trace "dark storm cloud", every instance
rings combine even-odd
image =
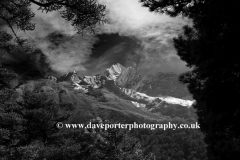
[[[102,73],[109,67],[113,64],[119,63],[127,67],[131,66],[136,68],[142,58],[142,54],[138,54],[139,50],[139,48],[143,48],[142,47],[139,40],[138,40],[134,37],[125,36],[121,36],[118,34],[103,34],[99,36],[98,37],[100,43],[96,43],[94,46],[93,53],[92,51],[91,58],[83,66],[87,68],[86,72],[82,72],[79,74],[84,75],[93,75],[98,73]]]

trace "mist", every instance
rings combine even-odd
[[[155,13],[149,11],[148,8],[143,7],[137,0],[99,0],[99,3],[106,5],[107,13],[106,15],[107,23],[97,27],[98,33],[97,35],[91,34],[87,32],[83,35],[79,35],[71,24],[63,19],[58,12],[42,13],[36,5],[32,5],[35,15],[33,20],[36,24],[36,27],[34,31],[29,31],[25,33],[20,31],[18,33],[21,37],[32,38],[35,40],[35,47],[41,50],[42,54],[46,57],[45,65],[58,74],[64,74],[71,71],[76,71],[82,75],[91,75],[104,72],[103,71],[108,67],[116,63],[120,63],[126,67],[130,66],[136,68],[141,74],[153,74],[157,72],[168,72],[181,73],[190,69],[186,67],[185,62],[181,61],[177,55],[173,45],[172,39],[181,33],[183,25],[191,23],[189,21],[180,17],[174,18],[170,18],[169,16]],[[105,44],[109,42],[109,46]]]

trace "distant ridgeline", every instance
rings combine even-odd
[[[191,96],[187,89],[186,85],[181,84],[178,80],[178,75],[171,73],[158,73],[153,76],[143,76],[137,73],[137,71],[131,67],[127,68],[124,67],[118,63],[118,64],[112,66],[105,71],[104,76],[99,75],[91,76],[86,76],[82,78],[78,76],[76,72],[70,72],[58,78],[50,76],[46,77],[57,82],[62,82],[67,81],[72,83],[76,87],[73,89],[81,89],[88,93],[87,89],[94,88],[108,88],[109,90],[114,92],[116,90],[131,97],[147,103],[154,101],[157,99],[170,103],[177,104],[190,107],[194,102],[189,100],[191,100]]]
[[[177,74],[169,73],[161,73],[151,76],[142,76],[134,69],[130,67],[126,68],[120,64],[116,64],[106,69],[104,75],[100,75],[80,77],[75,71],[66,74],[59,77],[47,76],[46,79],[31,80],[21,83],[15,88],[17,92],[14,97],[20,100],[22,94],[27,90],[36,93],[45,93],[55,101],[63,106],[67,106],[72,109],[80,107],[80,105],[84,106],[82,101],[86,101],[96,108],[111,110],[111,112],[118,112],[124,114],[135,115],[152,120],[159,120],[177,117],[183,118],[189,120],[197,120],[194,108],[192,106],[195,100],[191,100],[191,96],[187,90],[187,87],[179,82]],[[90,108],[89,107],[85,107],[86,111]]]

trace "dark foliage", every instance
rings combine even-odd
[[[0,157],[5,158],[11,158],[9,157],[15,158],[16,153],[16,149],[13,149],[23,144],[25,140],[24,132],[25,128],[24,126],[25,120],[22,115],[21,113],[23,108],[15,103],[11,103],[11,98],[14,91],[9,89],[4,89],[0,90]]]
[[[101,89],[93,88],[91,88],[89,87],[87,95],[88,95],[92,96],[100,102],[106,102],[107,100],[104,96],[102,92],[101,93]]]
[[[68,115],[59,114],[59,106],[52,101],[48,99],[48,97],[43,94],[29,93],[24,93],[22,100],[18,102],[12,101],[12,95],[14,94],[14,90],[4,89],[0,91],[0,127],[0,154],[3,159],[51,159],[55,160],[62,159],[68,159],[73,160],[77,159],[96,160],[104,159],[115,160],[129,160],[134,159],[139,160],[143,158],[139,142],[128,133],[119,129],[111,129],[107,130],[94,128],[92,129],[71,129],[63,128],[58,130],[55,126],[57,122],[66,122]],[[90,122],[93,124],[103,124],[102,120],[97,119]]]
[[[0,64],[0,89],[7,88],[11,88],[11,82],[18,77],[17,74],[10,70]]]
[[[37,78],[44,77],[45,73],[47,72],[51,72],[51,70],[45,56],[42,52],[41,50],[33,48],[32,46],[34,42],[33,40],[29,39],[21,39],[21,43],[12,43],[12,41],[13,37],[11,35],[0,28],[0,63],[1,69],[0,74],[5,74],[6,80],[7,78],[8,83],[11,82],[4,70],[8,69],[7,70],[9,76],[11,72],[15,71],[14,72],[19,75],[18,76],[18,82],[22,78],[26,80],[27,79],[33,79]],[[13,76],[11,80],[15,79],[13,78]]]
[[[61,17],[71,22],[71,23],[76,29],[80,33],[86,29],[93,29],[94,25],[98,23],[104,22],[105,6],[98,4],[96,0],[39,0],[17,0],[19,1],[11,0],[2,0],[0,3],[0,19],[4,21],[12,30],[17,38],[16,34],[13,29],[15,27],[24,31],[29,30],[35,30],[35,25],[32,21],[34,14],[31,9],[31,5],[34,4],[40,7],[39,9],[45,12],[57,11],[60,13]],[[17,40],[21,40],[18,37]]]
[[[240,112],[240,103],[239,99],[240,95],[240,59],[237,51],[238,50],[238,41],[235,39],[240,36],[238,31],[239,27],[238,18],[240,14],[239,6],[240,2],[236,1],[227,2],[222,0],[187,0],[183,1],[179,0],[163,0],[159,1],[153,0],[142,0],[145,6],[149,6],[152,11],[155,11],[168,14],[172,16],[182,15],[193,20],[193,25],[184,27],[183,34],[174,40],[174,44],[178,54],[182,60],[186,61],[188,66],[193,70],[180,76],[180,80],[185,83],[188,83],[188,87],[194,98],[197,102],[195,106],[199,117],[199,121],[201,125],[201,130],[207,134],[205,139],[208,145],[208,153],[209,159],[235,159],[240,156],[240,132],[239,128]]]
[[[206,154],[206,145],[203,140],[204,137],[202,133],[197,130],[191,129],[178,129],[173,131],[173,130],[168,129],[166,130],[158,129],[153,131],[149,130],[140,130],[138,131],[139,139],[141,139],[141,143],[143,148],[144,148],[144,153],[152,153],[156,156],[156,160],[165,160],[169,159],[174,160],[205,160],[207,159]],[[175,121],[175,123],[181,123],[176,121]]]
[[[67,117],[63,115],[59,115],[58,110],[58,106],[52,101],[47,100],[46,96],[29,93],[25,93],[21,102],[16,102],[11,98],[14,94],[14,90],[6,89],[0,90],[1,102],[2,102],[0,107],[1,111],[0,114],[1,122],[0,126],[1,134],[1,153],[2,157],[9,159],[16,159],[22,157],[26,157],[25,152],[30,152],[31,148],[33,144],[32,143],[36,144],[37,146],[41,144],[49,144],[54,140],[53,135],[57,133],[58,129],[54,126],[58,121],[66,119]],[[29,158],[32,159],[31,154],[34,155],[34,153],[29,153]],[[39,149],[38,147],[33,150]]]

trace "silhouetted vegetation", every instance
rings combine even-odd
[[[7,88],[11,87],[11,81],[17,78],[18,77],[17,74],[10,70],[0,64],[0,89],[6,88],[9,87]]]
[[[143,4],[148,7],[153,11],[169,14],[171,16],[176,16],[181,15],[191,19],[193,23],[191,26],[184,26],[182,35],[174,39],[174,44],[178,54],[183,61],[187,62],[187,66],[192,68],[192,70],[180,76],[181,81],[188,84],[188,87],[194,98],[197,102],[195,106],[201,126],[201,130],[207,135],[205,139],[208,145],[208,153],[209,159],[224,159],[235,159],[240,156],[240,132],[239,128],[240,112],[240,103],[239,99],[240,95],[240,87],[239,83],[240,79],[240,61],[238,53],[238,42],[235,38],[240,36],[238,31],[239,27],[238,18],[240,14],[239,8],[240,2],[236,1],[227,2],[222,0],[195,0],[197,1],[187,0],[183,1],[179,0],[163,0],[159,1],[153,0],[142,0]]]
[[[172,131],[174,130],[169,129],[165,130],[159,129],[152,131],[148,129],[144,129],[146,130],[138,130],[138,138],[139,138],[143,148],[144,148],[144,152],[145,154],[149,153],[153,153],[155,155],[156,159],[157,160],[165,160],[169,159],[174,160],[205,160],[207,159],[206,154],[206,145],[203,140],[204,136],[203,135],[199,130],[189,129],[179,129]],[[178,123],[180,122],[174,121],[172,123]]]
[[[115,85],[113,81],[106,81],[107,85],[117,96],[110,97],[115,100],[124,99],[120,102],[109,103],[98,108],[99,102],[94,109],[92,103],[83,92],[69,92],[70,88],[65,87],[61,84],[48,80],[43,80],[28,82],[22,81],[28,85],[17,86],[12,84],[12,80],[18,79],[18,75],[13,71],[21,72],[26,69],[30,69],[32,74],[42,75],[32,68],[30,63],[26,68],[21,68],[21,63],[16,64],[14,71],[11,70],[0,60],[0,159],[18,159],[27,160],[50,159],[56,160],[63,159],[106,160],[149,160],[156,159],[163,160],[167,159],[186,160],[206,160],[206,146],[203,141],[203,134],[198,130],[168,130],[164,131],[160,129],[155,131],[147,130],[134,130],[130,132],[123,129],[68,129],[64,128],[60,129],[56,128],[56,122],[82,123],[98,116],[111,120],[103,122],[101,119],[95,119],[90,122],[97,124],[114,122],[131,123],[135,122],[142,123],[167,123],[166,119],[163,121],[165,114],[172,123],[189,123],[190,120],[194,121],[192,110],[187,112],[185,108],[179,108],[175,106],[165,108],[161,107],[153,111],[162,113],[161,121],[153,121],[154,117],[150,120],[148,116],[155,114],[150,113],[144,118],[138,113],[146,113],[146,111],[142,112],[131,113],[137,110],[131,103],[129,112],[125,112],[121,107],[129,102],[133,98],[127,96]],[[0,5],[0,59],[7,53],[18,54],[19,58],[25,59],[24,63],[28,61],[32,54],[39,54],[39,59],[45,61],[41,53],[31,47],[31,41],[18,37],[14,30],[16,28],[23,31],[34,30],[35,26],[32,22],[34,15],[30,6],[34,4],[40,7],[41,10],[45,12],[58,11],[65,20],[70,21],[80,34],[85,30],[92,30],[97,23],[104,22],[105,6],[99,4],[94,0],[77,0],[73,1],[63,0],[21,0],[17,1],[13,0],[1,0]],[[207,110],[198,103],[196,107],[200,116],[200,121],[203,127],[202,130],[207,133],[207,139],[210,145],[216,141],[218,146],[225,144],[232,147],[230,153],[235,153],[239,141],[236,133],[233,127],[228,125],[235,117],[231,117],[225,121],[217,121],[211,114],[216,115],[215,110]],[[178,54],[192,66],[197,66],[190,74],[186,74],[182,78],[184,82],[190,82],[190,90],[199,102],[202,97],[205,93],[214,94],[219,90],[211,92],[211,87],[219,85],[213,85],[214,75],[212,80],[209,78],[210,87],[202,92],[202,90],[196,90],[194,82],[203,84],[207,83],[206,79],[189,79],[187,75],[193,76],[200,71],[207,71],[209,76],[211,70],[198,70],[199,66],[192,61],[198,58],[202,58],[208,62],[212,62],[208,55],[195,57],[201,53],[194,55],[197,50],[190,48],[193,55],[189,56],[189,62],[185,55],[185,51]],[[195,34],[195,30],[185,27],[185,35],[175,40],[176,48],[181,51],[181,43],[192,43],[197,46],[201,44],[198,37],[197,42],[191,40],[188,36]],[[102,103],[107,101],[103,94],[101,89],[92,89],[88,94]],[[212,132],[221,129],[220,124],[227,127],[229,137],[227,137],[229,141],[222,141],[218,142],[219,137],[226,137],[224,132]],[[225,115],[218,113],[225,118],[229,118],[230,113],[239,114],[233,109],[237,106],[231,106],[232,108]],[[12,35],[2,30],[2,26],[8,26],[13,33]],[[211,102],[217,96],[213,96],[213,98],[207,99],[207,105],[215,104],[215,101]],[[207,128],[207,124],[211,124],[211,122],[222,122],[211,128]],[[227,98],[238,93],[230,91]],[[223,67],[219,67],[217,71],[225,70]],[[15,37],[16,44],[12,43],[13,37]],[[236,135],[236,140],[232,139],[232,135]],[[184,90],[183,95],[188,94]],[[228,74],[228,69],[224,73]],[[224,80],[222,83],[226,87]],[[225,67],[231,64],[227,63]],[[116,106],[121,103],[121,106]]]
[[[0,98],[1,102],[0,107],[0,136],[0,154],[3,159],[57,159],[101,159],[118,160],[129,159],[143,159],[143,155],[141,153],[141,147],[138,141],[123,130],[115,129],[103,130],[105,129],[69,129],[65,128],[59,129],[55,126],[57,122],[66,122],[69,115],[60,114],[59,110],[59,106],[47,97],[41,94],[28,93],[24,93],[21,101],[17,102],[10,101],[14,91],[9,89],[4,89],[0,91]],[[94,120],[91,124],[98,124],[103,123],[101,120]]]
[[[73,1],[63,0],[54,0],[56,1],[48,0],[21,0],[17,1],[13,0],[2,0],[0,3],[0,19],[5,22],[5,23],[12,31],[18,42],[21,44],[21,39],[16,34],[14,30],[15,26],[18,29],[25,31],[30,30],[35,30],[35,25],[32,21],[33,17],[35,16],[32,10],[31,5],[33,4],[38,6],[41,11],[45,12],[49,12],[56,11],[60,13],[61,17],[68,21],[72,22],[70,23],[74,26],[79,33],[82,33],[85,29],[89,29],[93,30],[95,25],[99,23],[104,22],[105,10],[105,6],[100,4],[95,0],[77,0]]]

